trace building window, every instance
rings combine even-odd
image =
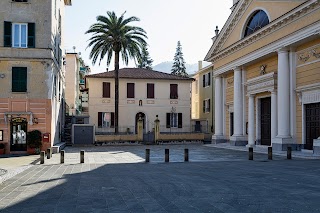
[[[98,127],[113,128],[114,128],[114,112],[98,112]]]
[[[12,92],[27,92],[27,68],[25,67],[13,67],[12,70]]]
[[[103,92],[102,97],[105,98],[110,98],[110,83],[108,82],[103,82]]]
[[[135,84],[133,83],[127,83],[127,98],[135,98],[135,90],[134,92],[135,86],[134,88]]]
[[[150,99],[154,99],[154,84],[150,83],[148,83],[147,86],[147,98]]]
[[[170,112],[172,113],[167,113],[166,120],[166,128],[172,128],[172,127],[174,128],[179,127],[177,128],[182,128],[182,113],[176,113]]]
[[[28,2],[28,0],[11,0],[14,2]]]
[[[27,46],[27,24],[20,24],[14,23],[12,28],[13,32],[13,47],[19,47],[26,48]]]
[[[34,48],[35,46],[35,24],[33,23],[18,23],[4,22],[4,45],[5,47],[30,48]]]
[[[258,30],[262,28],[268,24],[269,24],[269,19],[266,13],[262,10],[259,10],[254,13],[253,14],[249,20],[246,26],[244,34],[244,37],[248,36],[252,34]]]
[[[210,72],[208,73],[203,75],[203,87],[205,87],[210,86],[211,82],[211,73]]]
[[[178,84],[170,84],[170,99],[178,99]]]
[[[210,111],[210,99],[207,99],[203,101],[203,113],[209,113]]]

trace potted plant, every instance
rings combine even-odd
[[[30,154],[39,154],[42,144],[42,133],[38,130],[32,130],[27,133],[27,152]]]
[[[5,144],[4,143],[0,143],[0,154],[4,154],[5,150]]]

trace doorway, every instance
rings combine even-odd
[[[11,131],[10,138],[10,151],[27,151],[27,144],[26,140],[27,136],[27,120],[28,119],[19,117],[17,118],[12,118],[11,122],[10,123],[10,133]]]
[[[135,132],[137,135],[138,123],[139,118],[140,116],[143,122],[143,132],[145,132],[145,114],[141,112],[140,112],[136,114],[135,119]]]
[[[310,150],[314,149],[313,148],[313,139],[317,139],[320,135],[320,103],[312,103],[314,104],[309,104],[305,105],[306,123],[306,142],[304,148]]]
[[[261,123],[260,129],[261,133],[261,145],[265,145],[270,146],[271,144],[271,97],[266,97],[268,98],[264,98],[260,99],[261,109],[261,113],[260,117]]]

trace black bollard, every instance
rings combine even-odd
[[[165,149],[165,162],[169,162],[169,149]]]
[[[189,150],[188,149],[184,149],[184,161],[187,162],[189,161]]]
[[[84,163],[84,152],[86,151],[82,150],[80,152],[80,163]]]
[[[60,163],[63,164],[64,163],[64,159],[65,151],[63,150],[61,150],[60,155]]]
[[[268,160],[272,160],[272,147],[268,147]]]
[[[44,164],[45,152],[46,151],[41,151],[40,154],[40,164]]]
[[[253,160],[253,147],[249,147],[249,160]]]
[[[288,145],[287,150],[287,159],[292,159],[292,147],[289,147]]]
[[[150,162],[150,149],[146,149],[146,154],[145,152],[146,157],[145,158],[145,162]]]
[[[50,159],[51,157],[51,152],[50,154],[51,150],[50,148],[47,148],[47,154],[46,152],[47,156],[47,159]]]

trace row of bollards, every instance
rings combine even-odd
[[[145,154],[145,162],[150,162],[150,149],[146,149]],[[184,149],[184,161],[187,162],[189,161],[189,149]],[[169,149],[165,149],[165,162],[169,162],[170,160],[169,153]]]
[[[292,147],[287,147],[287,159],[292,159]],[[249,154],[248,156],[249,160],[253,160],[253,147],[249,147]],[[273,157],[272,151],[272,147],[268,147],[268,160],[272,160],[272,155]]]
[[[52,151],[49,147],[47,150],[47,154],[45,151],[41,151],[40,154],[40,164],[44,164],[44,160],[46,153],[47,155],[47,159],[50,159],[52,156]],[[60,163],[63,164],[64,164],[65,160],[64,155],[65,157],[65,152],[63,149],[60,153]],[[83,150],[81,150],[80,153],[80,163],[84,163],[84,155],[85,151]]]

